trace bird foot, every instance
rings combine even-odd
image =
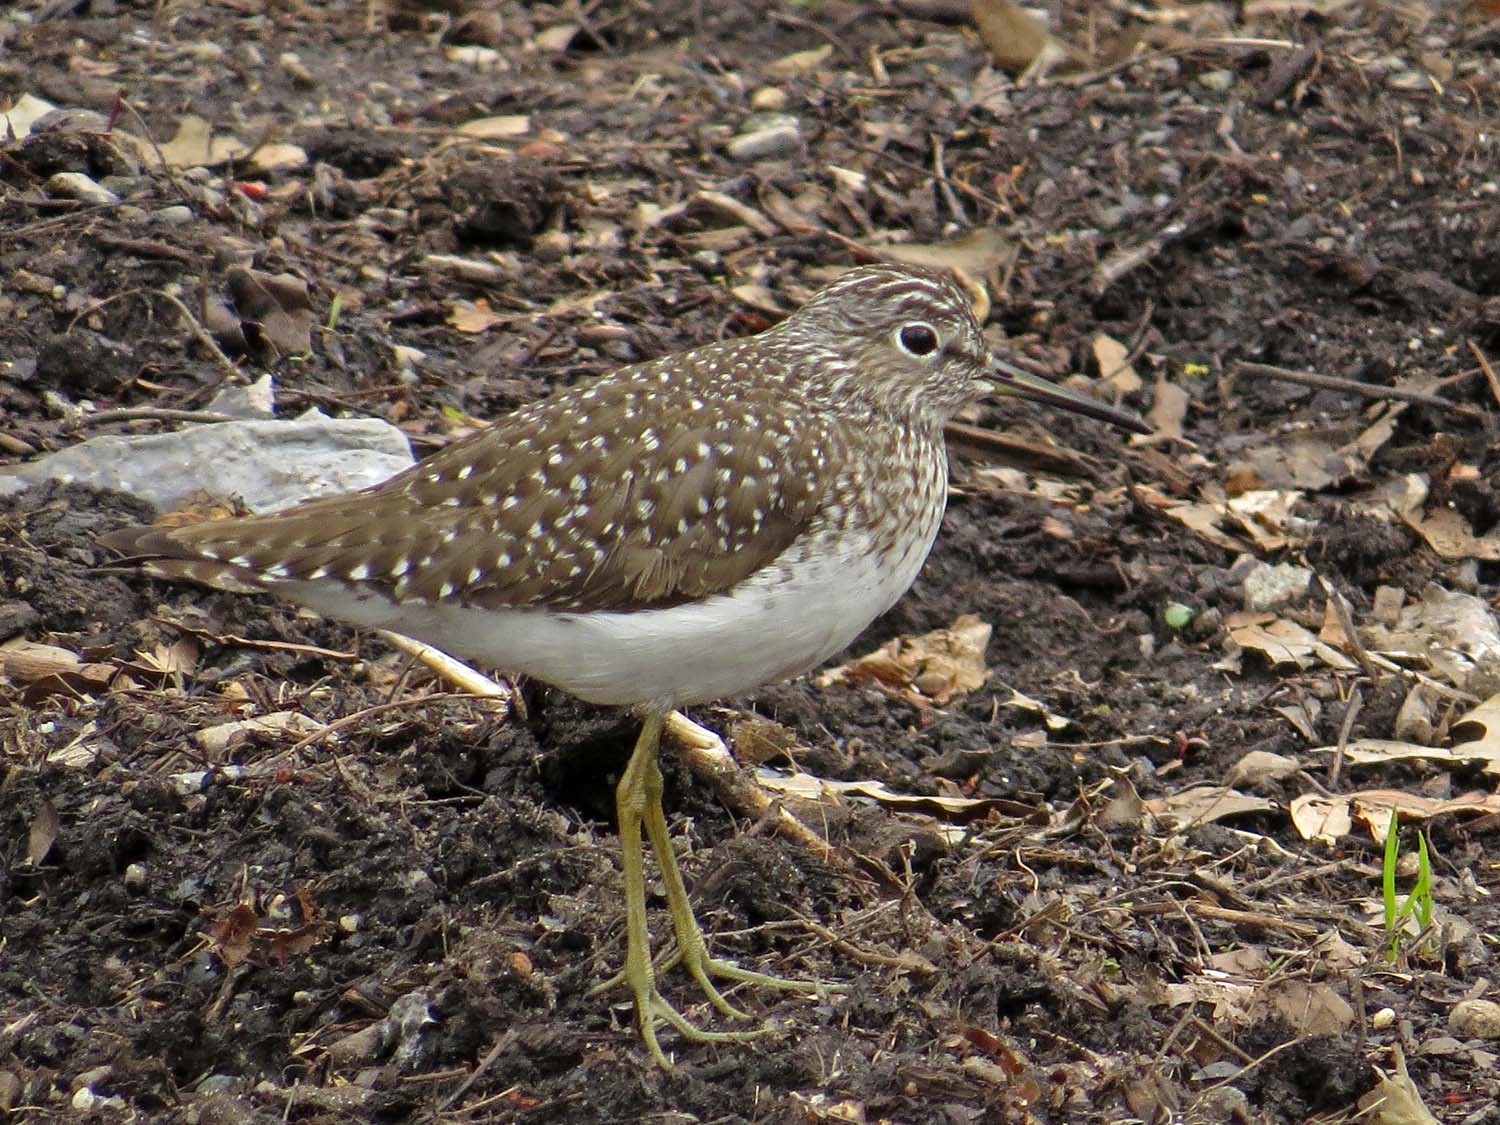
[[[769,1026],[737,1031],[713,1031],[702,1029],[690,1021],[662,995],[657,985],[657,974],[683,964],[715,1008],[728,1017],[747,1021],[756,1018],[727,1000],[711,978],[806,994],[835,993],[845,991],[844,986],[827,984],[819,980],[780,977],[744,968],[729,960],[711,957],[704,952],[686,956],[679,948],[654,967],[648,963],[643,972],[628,966],[590,991],[593,995],[622,985],[632,993],[641,1035],[653,1059],[665,1069],[672,1070],[673,1064],[660,1046],[657,1032],[664,1024],[674,1029],[684,1038],[694,1042],[715,1043],[737,1043],[753,1040],[772,1031]]]

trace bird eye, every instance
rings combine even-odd
[[[939,342],[937,332],[929,325],[922,322],[903,326],[898,332],[897,339],[901,348],[910,354],[919,357],[930,355],[938,348]]]

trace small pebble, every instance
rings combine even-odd
[[[785,91],[777,87],[766,86],[754,91],[750,99],[750,105],[755,111],[770,112],[778,112],[784,108],[788,99]]]
[[[56,197],[77,199],[92,205],[107,205],[119,202],[119,197],[83,173],[71,172],[62,172],[54,175],[47,180],[46,186],[49,193]]]
[[[156,221],[166,226],[185,226],[192,221],[192,208],[182,202],[175,202],[169,207],[163,207],[153,216]]]
[[[758,115],[748,121],[744,130],[728,142],[726,148],[730,158],[747,162],[795,155],[803,149],[800,126],[796,118],[783,115]]]
[[[536,236],[532,246],[532,254],[538,261],[551,264],[562,261],[572,250],[572,240],[566,232],[559,230],[547,230]]]
[[[1500,1003],[1483,999],[1467,999],[1456,1004],[1449,1015],[1448,1026],[1455,1036],[1462,1038],[1475,1038],[1489,1040],[1500,1040]]]
[[[282,53],[278,58],[278,66],[295,84],[306,87],[311,87],[317,85],[317,80],[301,59],[295,52],[288,51]]]

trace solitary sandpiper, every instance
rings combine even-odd
[[[721,342],[614,371],[518,410],[377,486],[268,514],[179,527],[126,529],[105,540],[157,575],[272,592],[352,624],[401,632],[466,657],[539,679],[590,702],[634,708],[645,722],[617,790],[628,942],[621,982],[632,992],[640,1032],[653,1059],[669,1067],[656,1032],[665,1023],[692,1040],[739,1040],[756,1032],[708,1032],[693,1026],[660,994],[650,952],[643,867],[643,832],[660,867],[681,964],[721,1013],[748,1018],[723,997],[711,978],[811,992],[819,983],[774,977],[710,956],[673,853],[663,809],[658,747],[665,718],[674,707],[714,700],[803,673],[844,648],[908,589],[930,551],[945,509],[948,465],[942,427],[957,411],[991,393],[1019,395],[1144,433],[1139,418],[1004,364],[989,352],[964,290],[947,273],[878,264],[848,270],[783,321],[757,336]]]

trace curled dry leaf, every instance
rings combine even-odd
[[[1375,789],[1345,794],[1308,794],[1294,798],[1288,809],[1294,826],[1305,839],[1314,839],[1330,844],[1351,833],[1357,820],[1376,843],[1384,843],[1393,809],[1405,820],[1424,820],[1437,815],[1465,812],[1481,814],[1500,814],[1500,794],[1473,792],[1442,800],[1398,790]]]
[[[1439,1125],[1438,1119],[1427,1109],[1415,1084],[1409,1076],[1400,1044],[1393,1044],[1392,1049],[1395,1072],[1390,1074],[1376,1067],[1378,1079],[1376,1087],[1360,1097],[1357,1103],[1364,1116],[1363,1121],[1368,1125]]]
[[[1225,786],[1206,785],[1193,787],[1165,797],[1151,799],[1144,802],[1145,811],[1180,828],[1185,828],[1215,822],[1236,815],[1274,811],[1278,806],[1271,800],[1240,792]]]
[[[804,772],[786,773],[759,767],[755,772],[756,781],[765,788],[783,795],[815,802],[825,802],[845,797],[865,798],[889,808],[922,813],[948,820],[969,821],[993,811],[1011,816],[1030,817],[1037,811],[1032,807],[998,799],[902,794],[875,780],[845,781],[821,778]]]
[[[956,696],[969,693],[983,685],[989,674],[983,658],[993,628],[973,615],[962,615],[949,627],[918,636],[896,638],[867,655],[821,674],[816,681],[820,688],[838,684],[874,683],[916,706],[943,705]]]
[[[1221,525],[1232,521],[1226,505],[1207,502],[1192,502],[1176,499],[1148,485],[1139,484],[1132,487],[1131,493],[1134,500],[1144,509],[1170,518],[1186,527],[1214,546],[1237,553],[1252,553],[1253,549],[1250,543],[1227,532]]]
[[[1380,764],[1403,760],[1417,760],[1447,765],[1455,769],[1464,768],[1477,761],[1483,763],[1483,769],[1489,773],[1500,773],[1500,749],[1486,736],[1450,748],[1434,747],[1406,741],[1374,739],[1360,739],[1350,742],[1344,749],[1345,762],[1356,765]],[[1329,754],[1337,752],[1336,745],[1313,748],[1310,752]]]
[[[1265,613],[1234,613],[1226,620],[1231,640],[1241,648],[1261,652],[1273,665],[1292,664],[1304,670],[1319,661],[1337,671],[1356,671],[1358,666],[1335,649],[1321,641],[1307,629],[1297,623]]]
[[[1477,537],[1468,523],[1457,510],[1445,507],[1436,507],[1425,514],[1418,510],[1402,512],[1403,520],[1423,538],[1435,553],[1446,559],[1475,559],[1488,562],[1500,561],[1500,532],[1493,530]]]
[[[55,807],[50,800],[44,799],[33,818],[29,828],[25,859],[28,864],[34,866],[41,864],[51,850],[60,831],[60,819]]]
[[[308,354],[312,349],[311,334],[314,320],[307,282],[289,272],[274,275],[237,266],[228,272],[227,281],[239,329],[245,344],[256,354],[278,356]],[[233,339],[220,339],[227,348],[238,341]]]
[[[1331,846],[1352,832],[1352,817],[1348,800],[1336,795],[1326,796],[1314,793],[1296,796],[1290,803],[1288,810],[1293,825],[1304,839],[1318,841]]]
[[[1451,754],[1455,757],[1483,760],[1485,773],[1500,774],[1500,694],[1489,698],[1454,722],[1450,732],[1454,738],[1463,740],[1452,747]]]
[[[249,960],[280,965],[316,946],[322,938],[326,925],[322,914],[305,889],[298,889],[294,897],[301,924],[289,926],[264,923],[252,904],[243,902],[236,905],[229,913],[218,918],[210,925],[208,936],[214,952],[230,969]]]
[[[300,712],[292,711],[280,711],[249,719],[232,721],[200,729],[192,735],[193,741],[207,754],[216,758],[253,735],[281,736],[291,742],[324,730],[324,724]]]
[[[0,645],[0,674],[14,683],[27,686],[26,699],[33,701],[55,694],[87,693],[106,689],[119,673],[113,664],[84,662],[76,653],[59,647],[17,638]]]

